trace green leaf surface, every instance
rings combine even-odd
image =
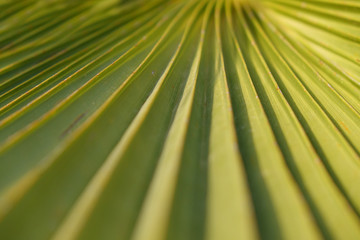
[[[0,239],[32,240],[45,239],[65,240],[74,239],[190,240],[277,239],[360,239],[360,3],[356,0],[331,1],[327,0],[138,0],[132,1],[0,0]]]

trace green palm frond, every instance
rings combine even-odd
[[[0,0],[0,239],[11,240],[54,239],[58,240],[81,239],[185,240],[280,239],[360,239],[360,2],[356,0],[154,0],[119,1],[115,0],[91,1],[70,0]]]

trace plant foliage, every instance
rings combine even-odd
[[[192,240],[273,239],[360,239],[360,2],[356,0],[152,0],[146,1],[82,0],[0,0],[0,240],[74,239]]]

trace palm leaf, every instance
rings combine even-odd
[[[360,4],[357,0],[336,1],[228,0],[74,1],[0,0],[0,239],[133,239],[138,240],[185,239],[360,239]]]

